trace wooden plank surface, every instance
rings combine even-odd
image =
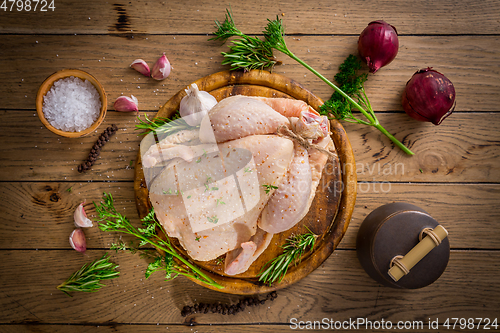
[[[48,35],[8,35],[2,37],[0,56],[3,65],[0,69],[0,95],[9,97],[2,100],[2,109],[34,109],[37,90],[46,77],[63,68],[79,68],[95,76],[103,86],[108,96],[108,109],[112,109],[114,101],[118,96],[132,94],[138,98],[140,111],[156,110],[177,92],[199,78],[229,68],[220,65],[222,58],[220,52],[228,50],[226,46],[221,47],[219,42],[207,41],[208,36],[140,36],[130,39],[124,37],[101,35],[54,36]],[[402,36],[398,55],[392,63],[369,78],[365,88],[375,111],[403,111],[400,101],[406,83],[418,69],[430,66],[446,75],[454,84],[456,91],[456,111],[499,111],[500,67],[500,36]],[[331,80],[338,71],[338,67],[350,53],[357,53],[357,36],[300,36],[286,38],[289,48],[300,58]],[[292,59],[277,53],[277,58],[285,63],[281,66],[276,66],[274,72],[285,75],[297,81],[323,99],[329,99],[332,89]],[[135,59],[142,58],[152,66],[162,52],[166,53],[174,69],[166,80],[158,81],[145,77],[128,67]]]
[[[86,256],[74,251],[51,250],[24,251],[0,251],[0,272],[3,283],[0,287],[0,306],[3,310],[0,314],[0,323],[16,323],[28,321],[39,323],[143,323],[147,324],[195,322],[200,323],[222,322],[226,323],[288,323],[291,318],[306,318],[310,320],[320,320],[324,317],[330,317],[340,320],[359,317],[368,319],[381,318],[392,321],[405,320],[424,320],[449,317],[498,317],[500,285],[489,283],[495,280],[499,267],[500,254],[496,251],[452,251],[448,268],[439,280],[424,290],[399,290],[381,287],[364,273],[356,258],[356,251],[337,251],[316,271],[291,287],[278,292],[278,299],[258,307],[250,307],[234,316],[224,316],[212,313],[182,317],[180,311],[184,305],[191,305],[195,302],[211,303],[216,302],[235,304],[242,297],[212,291],[197,285],[182,277],[166,283],[160,273],[151,276],[147,281],[144,277],[145,260],[127,253],[112,254],[112,260],[120,265],[120,277],[106,282],[107,286],[97,293],[79,294],[72,299],[54,288],[85,262],[103,255],[103,251],[87,251]],[[443,308],[443,298],[447,304]]]
[[[73,229],[73,213],[77,206],[86,199],[85,209],[91,219],[96,219],[93,201],[99,202],[103,191],[111,193],[115,199],[116,207],[134,223],[140,224],[135,203],[132,183],[70,182],[44,182],[40,183],[24,182],[0,183],[0,216],[4,217],[0,229],[0,249],[70,249],[68,238]],[[428,213],[445,226],[450,233],[450,244],[453,249],[497,249],[500,224],[491,222],[500,220],[500,184],[452,184],[448,185],[430,184],[403,184],[399,183],[379,184],[369,184],[358,184],[358,195],[352,220],[345,236],[339,245],[340,249],[354,249],[358,228],[369,212],[384,204],[396,201],[405,201],[424,208]],[[94,227],[85,229],[88,248],[108,249],[111,242],[116,241],[118,235],[101,232],[94,221]],[[66,191],[72,187],[72,192]]]
[[[301,324],[294,322],[291,324],[272,324],[232,325],[216,324],[195,325],[191,326],[187,325],[174,325],[170,324],[146,325],[121,324],[87,325],[42,325],[38,324],[26,325],[22,325],[18,324],[14,325],[3,326],[4,332],[9,333],[27,332],[48,333],[62,333],[66,332],[77,333],[95,332],[99,328],[99,332],[142,333],[157,332],[160,330],[166,330],[169,332],[202,332],[211,333],[240,332],[244,333],[249,332],[269,333],[278,332],[289,332],[293,329],[307,329],[308,332],[323,332],[329,327],[335,327],[336,323],[340,327],[350,327],[349,321],[341,322],[330,321],[330,318],[325,318],[326,323],[321,326],[322,320],[315,323],[309,323],[313,329],[306,328],[308,324],[306,320]],[[409,322],[402,321],[393,323],[393,329],[378,329],[377,332],[385,333],[394,331],[399,323],[403,328],[405,324],[409,327],[421,327],[421,321]],[[359,329],[355,328],[341,329],[335,329],[335,332],[366,332],[368,329],[361,325]],[[471,332],[470,328],[460,329],[458,323],[455,329],[446,329],[446,332]],[[427,333],[432,332],[436,332],[436,329],[428,329],[428,322],[423,322],[425,326],[417,331]],[[439,328],[444,328],[441,322]],[[479,325],[480,330],[483,326]]]
[[[384,0],[263,2],[236,0],[230,4],[238,27],[248,34],[260,34],[268,18],[282,17],[287,32],[286,43],[294,53],[331,80],[343,59],[356,51],[357,36],[371,20],[383,19],[396,26],[400,35],[399,55],[390,65],[369,78],[365,88],[382,125],[417,153],[412,157],[405,156],[374,128],[344,123],[357,160],[358,196],[351,224],[337,251],[311,275],[279,293],[276,302],[248,309],[235,316],[212,314],[180,317],[180,308],[194,302],[236,303],[240,297],[210,291],[183,278],[165,283],[160,273],[145,281],[146,260],[127,253],[111,254],[120,267],[121,275],[96,294],[78,294],[71,299],[54,288],[84,263],[101,256],[117,236],[100,232],[96,226],[85,230],[89,249],[84,256],[71,249],[67,238],[74,227],[72,215],[77,205],[84,200],[90,216],[95,218],[91,200],[99,200],[103,191],[112,193],[125,214],[138,223],[132,180],[140,138],[134,130],[136,115],[113,112],[113,101],[122,94],[138,96],[140,110],[150,116],[175,93],[198,78],[223,70],[220,43],[207,41],[216,19],[222,20],[227,3],[202,1],[137,1],[118,2],[57,0],[55,12],[0,12],[0,97],[0,219],[0,332],[160,332],[272,332],[291,331],[290,320],[352,319],[429,321],[438,318],[441,325],[446,318],[497,318],[500,307],[500,223],[500,154],[500,94],[500,1],[445,0],[436,2]],[[360,223],[376,207],[394,201],[410,202],[425,209],[449,230],[452,250],[447,271],[433,284],[421,290],[395,290],[380,286],[365,274],[356,257],[355,240]],[[121,131],[105,146],[91,173],[77,174],[76,167],[85,158],[98,133],[79,139],[59,138],[44,128],[34,113],[36,91],[44,79],[57,70],[68,67],[84,69],[99,78],[108,95],[108,115],[100,130],[115,122]],[[406,82],[416,70],[430,65],[443,73],[454,83],[457,93],[456,112],[439,126],[413,121],[403,113],[400,100]],[[297,81],[323,99],[330,97],[331,89],[304,68],[278,53],[277,57],[285,63],[274,70]],[[169,79],[159,82],[145,78],[128,67],[134,59],[143,58],[151,65],[165,51],[174,68]],[[441,326],[439,330],[422,329],[418,332],[454,331]]]
[[[434,2],[430,5],[427,1],[409,1],[386,0],[378,2],[326,0],[311,2],[304,0],[289,2],[268,2],[235,0],[230,3],[235,20],[242,31],[249,34],[259,34],[267,23],[266,18],[273,19],[278,15],[284,20],[288,34],[359,34],[370,20],[383,19],[396,26],[400,34],[496,34],[500,26],[497,19],[500,14],[499,1],[489,0],[480,2],[447,0]],[[176,1],[144,1],[104,2],[96,0],[83,2],[73,1],[55,1],[55,11],[39,12],[15,12],[5,12],[0,23],[0,33],[67,34],[107,34],[130,33],[138,34],[211,33],[215,20],[223,20],[228,3],[222,2],[212,2],[207,0],[186,2]]]
[[[381,113],[379,117],[380,122],[390,132],[410,147],[416,155],[409,157],[393,146],[389,140],[374,128],[362,125],[354,125],[343,122],[354,150],[358,181],[395,182],[500,182],[500,113],[488,113],[486,122],[484,113],[455,113],[438,126],[428,123],[414,121],[405,114]],[[133,179],[133,169],[141,140],[140,131],[133,130],[138,121],[134,114],[128,113],[109,112],[104,122],[96,133],[90,136],[74,139],[60,137],[47,130],[33,111],[0,111],[0,121],[3,125],[0,138],[5,144],[0,146],[0,181],[46,181],[61,180],[74,182],[95,181],[99,182],[116,181],[129,181]],[[91,171],[83,174],[77,173],[77,166],[87,158],[90,149],[102,130],[114,122],[120,129],[115,136],[105,145]],[[151,118],[154,113],[148,113]]]

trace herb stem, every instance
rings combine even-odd
[[[396,145],[401,149],[407,154],[410,155],[414,155],[414,153],[391,134],[383,127],[379,124],[374,124],[371,126],[374,126],[376,128],[386,136]]]
[[[204,273],[195,265],[191,263],[179,254],[171,244],[169,239],[163,240],[155,233],[147,233],[141,229],[136,229],[126,217],[116,211],[111,194],[104,194],[104,202],[99,206],[94,202],[97,212],[102,222],[99,223],[99,228],[103,231],[113,231],[132,235],[138,238],[141,242],[141,246],[149,243],[158,249],[174,257],[188,267],[189,269],[179,266],[173,268],[175,273],[199,280],[204,283],[219,289],[225,288],[216,282]],[[150,226],[162,228],[158,221],[154,217],[153,212],[147,215],[154,220]],[[191,271],[195,274],[190,274]]]
[[[338,87],[325,77],[290,51],[285,52],[281,51],[302,65],[314,74],[332,88],[344,97],[370,121],[370,123],[375,123],[376,119],[373,118],[367,111],[348,95]]]
[[[367,108],[371,111],[368,112],[348,95],[338,87],[313,68],[303,61],[298,57],[288,50],[279,50],[298,62],[331,87],[345,98],[357,109],[368,119],[370,123],[359,121],[358,122],[375,127],[391,140],[394,144],[404,151],[407,155],[414,155],[414,153],[391,134],[380,124],[376,116],[371,107],[367,98],[364,100],[368,101]]]

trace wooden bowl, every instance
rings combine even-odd
[[[269,292],[289,286],[310,274],[327,259],[338,245],[345,234],[351,218],[356,198],[356,174],[354,156],[347,134],[338,120],[331,120],[331,130],[338,157],[331,159],[325,168],[309,212],[297,225],[286,231],[274,235],[270,245],[252,265],[247,272],[233,276],[224,275],[223,266],[216,259],[202,262],[192,260],[175,238],[169,239],[179,253],[196,264],[207,275],[225,288],[220,290],[206,285],[193,278],[194,282],[211,289],[225,293],[250,295]],[[293,98],[303,100],[317,110],[323,101],[296,82],[284,76],[259,70],[247,71],[226,71],[213,74],[195,81],[200,90],[208,91],[218,100],[234,95]],[[257,275],[265,263],[282,252],[281,247],[289,236],[307,232],[306,227],[319,236],[312,251],[305,253],[300,263],[290,266],[287,273],[281,282],[270,285],[259,282]],[[151,207],[142,165],[140,151],[136,160],[134,186],[137,209],[141,218],[147,215]],[[187,94],[182,89],[161,107],[156,117],[170,117],[178,110],[181,99]]]
[[[38,91],[36,99],[36,105],[37,113],[44,126],[54,133],[65,137],[74,138],[85,136],[97,129],[104,119],[107,109],[107,99],[103,86],[91,75],[83,71],[76,69],[63,69],[51,75],[43,82]],[[45,117],[43,110],[43,98],[57,80],[69,77],[71,76],[77,77],[83,80],[87,80],[94,85],[100,96],[101,102],[101,108],[99,116],[95,122],[88,128],[78,132],[69,132],[60,130],[51,125]]]

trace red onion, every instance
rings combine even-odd
[[[367,64],[371,73],[375,73],[380,68],[390,63],[397,55],[399,46],[398,35],[395,27],[381,20],[369,22],[367,27],[361,32],[358,42],[358,50],[361,57]]]
[[[417,71],[407,83],[402,98],[402,104],[405,111],[409,116],[417,120],[431,122],[435,125],[438,125],[454,111],[455,101],[455,90],[451,81],[442,74],[429,67],[428,68]]]

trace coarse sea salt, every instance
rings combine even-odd
[[[94,86],[88,80],[84,80],[71,76],[69,77],[55,81],[51,88],[44,97],[43,110],[45,117],[51,125],[60,130],[71,132],[79,132],[91,126],[97,119],[100,113],[101,105],[100,95]]]

